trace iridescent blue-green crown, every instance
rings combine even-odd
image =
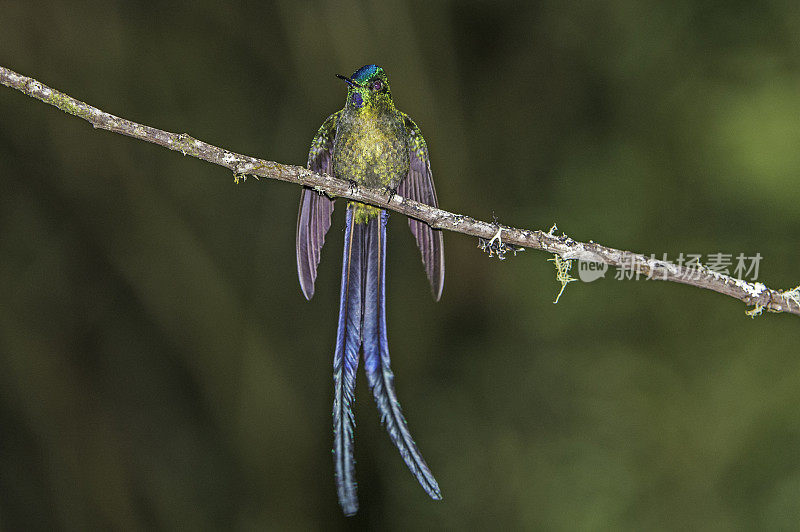
[[[359,83],[362,83],[369,79],[377,73],[381,72],[382,68],[376,65],[372,64],[363,66],[356,71],[351,77],[352,80]]]

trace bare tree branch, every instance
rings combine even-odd
[[[15,89],[87,121],[94,127],[118,133],[156,144],[228,168],[238,177],[249,175],[285,181],[313,188],[332,197],[341,197],[385,208],[425,222],[434,228],[462,233],[493,242],[489,249],[504,250],[510,245],[542,250],[559,256],[565,260],[577,259],[583,261],[595,262],[629,270],[635,275],[644,275],[651,279],[671,281],[711,290],[740,300],[755,307],[755,311],[785,312],[800,315],[800,287],[788,291],[771,289],[760,283],[750,283],[714,271],[706,267],[692,267],[650,258],[644,255],[612,248],[595,243],[578,242],[566,236],[538,230],[520,229],[482,221],[436,208],[396,195],[390,198],[384,190],[363,188],[353,189],[349,182],[324,174],[318,174],[302,167],[263,160],[229,151],[195,139],[187,134],[176,134],[140,124],[112,115],[51,88],[35,80],[0,66],[0,83]]]

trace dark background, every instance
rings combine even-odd
[[[332,358],[341,262],[342,204],[336,212],[312,302],[304,300],[296,280],[294,246],[298,187],[254,178],[236,186],[229,171],[146,143],[101,131],[11,89],[0,88],[0,526],[10,529],[296,529],[367,524],[376,528],[677,529],[788,528],[800,520],[800,360],[797,316],[769,314],[750,320],[743,304],[714,293],[676,284],[606,279],[569,285],[557,306],[552,303],[559,287],[547,254],[532,251],[501,263],[478,252],[475,238],[446,234],[447,272],[443,301],[435,305],[404,218],[392,216],[387,287],[390,342],[399,397],[416,440],[442,487],[445,500],[433,503],[412,478],[382,428],[362,373],[358,382],[356,454],[361,511],[348,521],[337,506],[331,456]],[[800,9],[797,2],[516,2],[260,2],[244,7],[216,2],[36,2],[0,1],[0,63],[118,116],[275,161],[304,165],[311,139],[323,119],[343,105],[345,87],[333,76],[375,62],[388,71],[397,105],[416,119],[428,141],[440,204],[448,210],[522,227],[547,229],[554,223],[572,237],[676,259],[679,253],[762,255],[758,280],[779,289],[798,285],[800,256]]]

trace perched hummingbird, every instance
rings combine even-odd
[[[334,358],[333,454],[339,503],[346,515],[354,515],[358,509],[353,452],[354,418],[353,409],[355,376],[359,360],[359,351],[363,351],[365,372],[386,429],[408,467],[432,499],[442,499],[439,487],[412,439],[395,394],[388,347],[385,302],[386,224],[389,214],[383,209],[352,201],[347,206],[337,339]],[[401,195],[432,206],[438,206],[430,168],[427,146],[418,126],[394,105],[386,73],[378,65],[365,65],[349,77],[337,75],[348,84],[345,107],[327,118],[314,137],[308,158],[309,169],[349,180],[357,186],[384,187],[391,195],[396,191]],[[302,192],[297,225],[296,246],[298,275],[304,296],[311,300],[325,234],[330,227],[334,201],[306,187]],[[435,299],[440,299],[444,278],[444,255],[442,234],[425,223],[409,218],[409,226],[416,239]]]

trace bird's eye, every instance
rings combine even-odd
[[[372,83],[371,88],[374,91],[379,91],[383,88],[383,84],[381,80],[377,80]]]

